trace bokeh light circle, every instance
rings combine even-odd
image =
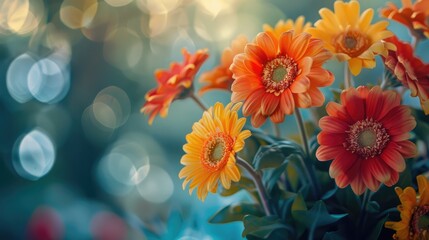
[[[150,170],[146,178],[139,184],[137,186],[138,191],[142,197],[144,199],[149,202],[154,203],[161,203],[165,202],[172,196],[174,189],[173,181],[168,173],[163,169],[159,167],[155,166],[151,166]]]
[[[35,129],[18,139],[14,149],[13,165],[17,173],[22,177],[31,180],[36,180],[42,177],[48,173],[54,165],[55,157],[55,150],[54,145],[50,138],[40,129]]]
[[[6,76],[6,85],[9,93],[13,99],[20,103],[24,103],[32,99],[32,95],[28,88],[27,80],[29,71],[36,62],[29,54],[26,53],[19,56],[14,60],[12,62],[9,66]]]
[[[130,114],[131,108],[131,104],[128,96],[126,92],[119,88],[115,86],[110,86],[100,91],[96,96],[92,105],[92,109],[94,117],[101,125],[105,127],[110,129],[114,129],[123,125],[128,119]]]
[[[55,103],[63,99],[70,87],[70,83],[69,79],[68,74],[63,72],[61,67],[52,59],[48,58],[44,58],[35,63],[30,70],[28,74],[28,88],[31,94],[39,101],[45,103]]]

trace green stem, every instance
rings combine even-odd
[[[278,138],[279,138],[281,137],[281,133],[280,129],[279,124],[273,122],[272,125],[273,123],[273,128],[275,136]]]
[[[416,50],[417,47],[420,41],[420,38],[415,36],[412,37],[412,42],[411,44],[414,50]]]
[[[364,232],[363,231],[363,229],[362,229],[364,226],[367,210],[368,203],[370,202],[371,194],[369,190],[367,189],[364,194],[361,203],[360,210],[360,214],[358,222],[358,231]]]
[[[189,96],[190,98],[194,100],[203,111],[207,111],[208,109],[204,103],[202,102],[200,98],[195,95],[193,91],[192,91]]]
[[[344,67],[344,85],[345,89],[347,89],[351,87],[352,87],[352,76],[350,70],[348,66],[348,62],[345,62]]]
[[[262,179],[259,173],[257,173],[253,167],[246,161],[240,157],[236,156],[236,161],[238,165],[239,165],[247,171],[250,175],[251,176],[256,187],[259,195],[261,204],[267,216],[269,216],[273,215],[269,206],[269,200],[266,189],[265,188],[262,182]]]
[[[310,159],[310,154],[309,145],[303,119],[299,109],[297,107],[295,110],[295,114],[296,120],[300,134],[303,147],[304,147],[305,155],[305,159],[311,160]],[[309,182],[313,187],[314,191],[313,194],[317,197],[319,193],[319,187],[315,178],[315,171],[314,167],[311,163],[307,162],[307,164],[304,159],[300,157],[300,161],[302,165],[303,169],[304,172]]]

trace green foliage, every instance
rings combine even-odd
[[[275,216],[258,217],[250,215],[245,216],[243,221],[244,225],[244,230],[242,234],[243,237],[249,237],[247,236],[256,237],[256,239],[270,239],[270,236],[276,231],[281,231],[282,233],[281,235],[287,238],[287,235],[294,230],[288,225],[284,224],[282,220]]]
[[[258,170],[266,168],[274,168],[278,167],[284,163],[284,162],[290,155],[295,154],[303,156],[303,152],[300,146],[294,142],[288,141],[280,141],[269,145],[264,146],[260,146],[259,150],[256,153],[253,159],[253,163],[254,167]]]
[[[263,216],[264,214],[259,204],[249,203],[235,203],[225,207],[214,214],[209,220],[210,223],[227,223],[235,221],[242,221],[245,215],[249,215],[249,214],[257,216]]]
[[[249,192],[254,192],[255,190],[255,188],[252,180],[244,176],[242,176],[238,182],[231,182],[231,185],[229,189],[221,188],[220,193],[221,196],[230,196],[236,193],[241,190],[245,190]]]

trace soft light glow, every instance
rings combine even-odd
[[[124,70],[132,68],[137,65],[142,57],[143,51],[143,46],[141,37],[134,31],[130,29],[126,28],[120,28],[114,30],[108,37],[104,46],[103,50],[104,56],[108,62],[117,67]]]
[[[22,177],[31,180],[36,180],[42,177],[48,173],[53,166],[55,159],[55,149],[53,144],[50,138],[42,131],[38,129],[35,129],[27,134],[23,137],[19,139],[15,145],[13,163],[13,165],[17,173]]]
[[[13,99],[20,103],[24,103],[31,100],[32,96],[28,88],[27,81],[28,73],[32,67],[36,62],[30,55],[25,53],[17,57],[9,66],[6,76],[6,83],[9,94],[11,95]]]
[[[134,0],[105,0],[105,2],[114,7],[119,7],[127,5],[133,1]]]
[[[96,120],[105,127],[113,129],[123,125],[128,119],[131,110],[130,101],[128,95],[121,89],[115,86],[111,86],[104,89],[98,93],[94,100],[92,107],[93,113]]]
[[[61,4],[60,15],[61,21],[68,27],[72,29],[76,29],[84,27],[89,26],[95,16],[97,12],[98,4],[97,0],[66,0]]]
[[[181,1],[179,0],[136,0],[137,6],[143,11],[147,13],[154,14],[158,14],[167,13],[174,9],[179,5]]]
[[[152,165],[148,175],[137,187],[138,191],[143,198],[147,201],[153,203],[162,203],[168,200],[172,196],[174,188],[173,182],[170,176],[166,171],[161,168]]]
[[[59,101],[63,99],[70,88],[69,76],[69,72],[63,72],[60,66],[50,58],[44,58],[35,63],[30,70],[28,76],[28,88],[31,94],[39,101],[45,103],[54,103]]]

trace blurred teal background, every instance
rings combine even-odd
[[[298,1],[278,0],[29,0],[1,0],[0,5],[0,146],[2,164],[0,168],[0,239],[241,239],[242,223],[215,225],[207,223],[208,217],[227,204],[239,201],[251,201],[244,192],[228,198],[212,195],[203,203],[183,189],[177,176],[181,167],[179,163],[186,134],[190,132],[192,125],[203,113],[191,99],[175,101],[171,107],[167,119],[157,118],[152,126],[148,126],[147,117],[139,113],[146,92],[157,85],[152,74],[156,68],[168,68],[171,61],[182,61],[180,49],[184,47],[192,52],[201,48],[209,48],[210,57],[199,72],[204,72],[218,64],[221,52],[238,34],[245,34],[250,40],[261,30],[264,23],[275,25],[278,20],[304,15],[308,21],[314,22],[319,18],[318,11],[321,7],[333,8],[333,1],[302,0]],[[365,70],[354,80],[358,85],[379,81],[384,70],[379,59],[375,70]],[[217,101],[228,102],[230,96],[227,92],[212,91],[202,97],[209,106]],[[336,87],[343,79],[342,64],[331,60],[326,67],[336,75]],[[407,29],[392,21],[390,27],[403,40],[409,40]],[[284,135],[295,133],[294,117],[289,117],[281,126]],[[386,4],[384,0],[361,2],[361,9],[371,7],[378,9]],[[429,61],[426,49],[429,45],[427,41],[420,44],[418,53],[424,60]],[[418,106],[418,101],[406,100],[411,105]],[[330,89],[323,89],[330,99]],[[272,131],[268,122],[263,128]],[[309,118],[309,111],[303,113]]]

